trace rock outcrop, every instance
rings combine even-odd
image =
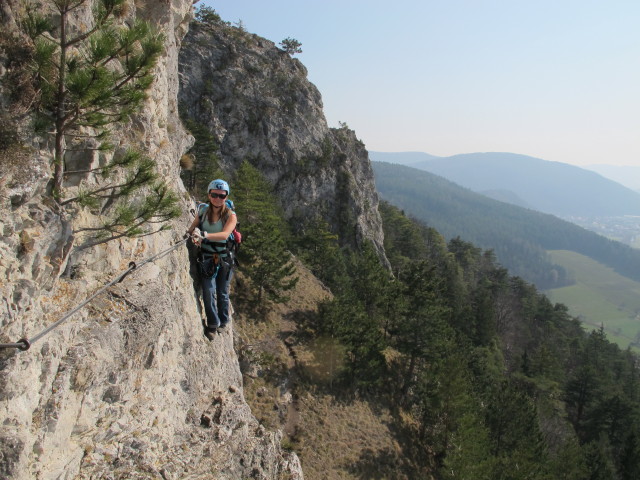
[[[208,128],[219,145],[219,155],[222,168],[232,172],[242,160],[248,160],[264,174],[274,186],[287,216],[296,224],[320,215],[347,245],[357,246],[367,239],[372,242],[384,259],[382,228],[372,170],[364,144],[347,128],[329,129],[324,116],[320,92],[307,80],[307,71],[301,62],[275,46],[273,42],[221,21],[205,23],[193,23],[180,52],[180,83],[179,102],[182,115],[187,121]]]
[[[10,479],[117,479],[176,479],[303,478],[297,456],[280,448],[281,433],[267,431],[255,420],[243,398],[242,381],[231,330],[209,342],[202,334],[201,314],[194,289],[187,248],[183,246],[133,272],[56,329],[34,342],[29,350],[0,349],[0,477]],[[31,338],[128,267],[130,261],[140,262],[180,241],[186,225],[190,222],[188,195],[183,197],[184,216],[174,222],[172,230],[147,237],[113,241],[73,255],[72,276],[63,276],[74,244],[73,226],[90,214],[79,210],[64,213],[44,194],[51,174],[49,139],[34,137],[24,157],[3,160],[0,187],[0,285],[1,302],[0,343],[13,342],[22,337]],[[155,159],[159,172],[176,191],[185,192],[179,177],[178,160],[194,141],[183,128],[177,113],[178,52],[191,16],[192,0],[129,1],[128,16],[146,19],[159,27],[166,35],[166,50],[156,69],[154,84],[143,110],[122,133],[129,139],[133,130],[142,148]],[[2,2],[2,27],[15,24],[19,2]],[[0,55],[0,76],[7,74],[7,57]]]
[[[181,181],[179,160],[195,141],[184,128],[177,109],[180,103],[182,118],[206,126],[218,143],[222,168],[231,173],[246,158],[275,186],[287,216],[293,221],[322,216],[346,244],[357,245],[370,239],[384,259],[382,230],[372,172],[365,147],[348,128],[329,129],[325,121],[319,91],[307,80],[305,67],[269,41],[222,22],[211,25],[197,24],[186,38],[192,13],[192,0],[153,2],[128,0],[127,17],[146,19],[164,32],[166,48],[155,71],[155,80],[143,109],[115,137],[123,147],[132,142],[152,157],[161,176],[181,197],[184,215],[172,224],[172,230],[136,239],[122,239],[78,251],[77,225],[98,222],[98,217],[80,208],[59,208],[46,191],[51,178],[51,139],[32,134],[18,149],[0,156],[0,289],[1,299],[0,343],[10,343],[22,338],[32,339],[30,350],[0,349],[0,477],[14,479],[51,478],[168,479],[303,479],[298,456],[281,448],[282,433],[267,430],[257,422],[243,398],[242,380],[231,329],[210,342],[203,336],[200,310],[188,249],[184,244],[131,273],[55,329],[40,337],[47,327],[129,267],[178,244],[189,221],[190,200]],[[8,0],[0,4],[0,29],[16,29],[22,3]],[[12,75],[12,55],[0,43],[0,80]],[[102,160],[98,153],[70,154],[66,161],[86,167]],[[99,181],[88,175],[67,177],[66,190],[73,195],[81,182]],[[1,115],[0,128],[18,137],[30,129],[24,121],[11,124],[8,131]],[[90,23],[89,9],[76,15],[77,29]],[[0,106],[5,110],[9,96],[0,83]]]

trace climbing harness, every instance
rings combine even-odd
[[[206,278],[214,278],[216,277],[221,265],[221,260],[218,254],[205,255],[200,252],[197,261],[199,265],[201,275]]]
[[[239,221],[236,226],[229,236],[225,245],[220,245],[215,242],[211,242],[204,239],[202,243],[209,246],[213,249],[213,254],[219,256],[226,255],[222,261],[228,276],[231,269],[241,266],[237,257],[243,238],[242,233],[238,231],[239,225]],[[203,219],[209,207],[208,203],[201,203],[197,205],[197,213],[199,220],[199,227],[195,230],[199,232],[202,227]],[[232,200],[227,198],[225,202],[228,208],[235,212],[235,206]],[[223,225],[228,218],[228,215],[223,221]],[[205,274],[209,278],[211,275]],[[222,180],[216,180],[222,182]],[[216,259],[216,264],[218,263]]]
[[[132,271],[156,260],[166,255],[186,242],[190,238],[187,237],[173,245],[173,246],[153,256],[152,256],[137,264],[133,261],[129,263],[129,268],[113,280],[105,285],[91,296],[72,310],[68,312],[61,318],[36,335],[30,338],[23,338],[14,343],[0,343],[0,349],[4,349],[13,348],[25,351],[29,349],[31,345],[59,326],[70,317],[81,309],[96,297],[102,293],[108,288],[123,281]]]

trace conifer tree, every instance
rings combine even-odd
[[[163,36],[152,29],[148,23],[136,20],[129,24],[116,25],[116,20],[126,12],[126,0],[100,0],[93,14],[94,24],[85,31],[72,28],[71,15],[88,4],[88,0],[50,0],[58,16],[58,24],[54,26],[47,18],[32,10],[28,14],[23,25],[26,32],[33,40],[35,45],[34,69],[35,79],[40,89],[39,114],[54,127],[55,140],[54,165],[54,193],[60,196],[65,172],[64,167],[64,156],[67,146],[67,139],[87,132],[86,127],[95,129],[95,138],[102,140],[107,136],[110,126],[125,120],[140,107],[153,80],[152,71],[163,48]]]
[[[351,255],[348,266],[350,273],[348,281],[356,297],[363,307],[367,315],[378,320],[380,327],[384,326],[386,318],[393,314],[394,309],[392,299],[396,293],[393,287],[393,278],[389,271],[381,264],[380,259],[372,243],[368,241],[363,244],[360,251]]]
[[[434,451],[435,456],[442,458],[453,447],[453,442],[457,441],[458,422],[465,413],[472,413],[476,407],[473,403],[470,395],[471,387],[466,376],[464,361],[461,355],[450,351],[446,357],[441,358],[433,357],[428,360],[416,375],[416,384],[413,388],[414,406],[420,420],[419,431],[419,438]],[[447,349],[453,350],[452,343]]]
[[[296,54],[302,53],[302,47],[301,49],[302,44],[297,40],[290,37],[288,37],[283,40],[280,43],[281,48],[287,53],[292,56]]]
[[[236,173],[233,197],[236,202],[238,215],[243,227],[243,245],[240,252],[243,271],[257,291],[256,303],[260,304],[264,299],[277,303],[287,301],[286,292],[295,287],[298,279],[295,275],[295,267],[292,262],[292,256],[285,241],[287,229],[286,225],[279,214],[273,198],[271,187],[257,170],[248,161],[244,161]]]
[[[215,10],[215,9],[206,5],[200,5],[195,12],[195,18],[197,21],[205,24],[214,25],[221,22],[221,18]]]
[[[385,360],[382,353],[385,343],[379,323],[375,317],[368,315],[352,289],[341,290],[339,295],[332,301],[324,303],[321,307],[322,329],[326,332],[337,337],[346,350],[346,375],[351,386],[368,388],[380,384],[384,378]]]
[[[428,255],[428,249],[423,234],[417,224],[405,216],[402,212],[385,201],[381,201],[379,205],[379,210],[383,219],[384,235],[384,243],[385,251],[392,267],[392,269],[397,279],[402,279],[404,272],[408,267],[412,261],[425,259]]]
[[[346,266],[344,260],[344,256],[338,244],[338,236],[330,232],[328,223],[321,218],[314,218],[302,225],[300,234],[296,243],[297,251],[296,253],[312,271],[316,275],[331,288],[337,285],[342,279],[346,277]]]
[[[68,151],[113,150],[108,138],[113,127],[124,122],[140,108],[153,81],[153,70],[163,50],[164,37],[143,20],[124,20],[127,10],[126,0],[98,0],[90,15],[92,23],[87,26],[77,25],[71,20],[80,12],[87,12],[94,4],[89,0],[48,0],[53,13],[47,17],[47,9],[30,5],[21,26],[34,43],[33,80],[38,90],[36,125],[52,134],[54,139],[52,194],[61,206],[72,203],[92,207],[102,214],[112,206],[116,216],[104,221],[102,228],[84,227],[75,231],[97,233],[101,240],[152,233],[143,224],[162,223],[178,215],[177,198],[157,177],[152,161],[131,149],[112,156],[111,160],[99,167],[71,172],[65,170],[65,156]],[[81,184],[78,196],[64,199],[63,182],[68,173],[93,175],[100,180],[100,186],[91,188]],[[133,193],[143,188],[147,188],[144,198],[133,198]],[[84,246],[97,243],[90,240]]]
[[[490,403],[486,412],[486,424],[490,430],[491,450],[497,461],[492,478],[511,478],[516,479],[545,478],[544,474],[549,467],[547,459],[547,450],[542,433],[540,429],[536,409],[531,398],[508,380],[504,380],[500,385],[496,385],[490,398]],[[514,472],[513,465],[519,465],[519,470]]]
[[[584,451],[576,438],[569,437],[557,452],[552,460],[551,465],[552,478],[571,480],[581,480],[589,477],[589,470],[587,465]]]
[[[494,469],[494,460],[489,451],[489,434],[478,415],[472,411],[468,411],[459,417],[457,430],[453,432],[450,445],[440,471],[442,478],[454,480],[459,479],[486,479],[493,478],[492,473]]]
[[[598,441],[595,440],[587,444],[585,447],[587,463],[590,473],[588,478],[591,480],[609,480],[618,478],[616,475],[615,468],[609,454],[610,447],[607,442],[606,439],[601,437]]]
[[[451,310],[447,306],[441,293],[442,282],[434,273],[434,268],[426,261],[415,263],[405,275],[404,292],[406,310],[398,312],[391,326],[393,344],[398,351],[403,354],[403,363],[400,372],[403,378],[397,401],[403,403],[408,400],[407,395],[416,380],[416,373],[420,365],[425,362],[442,357],[451,346],[450,342],[453,332],[446,322]]]
[[[380,383],[384,378],[386,363],[382,353],[386,345],[384,332],[388,327],[389,320],[396,308],[397,290],[389,271],[383,267],[371,242],[365,242],[360,251],[351,253],[347,259],[347,270],[343,276],[334,282],[336,294],[335,300],[324,305],[321,312],[323,324],[327,331],[336,335],[347,351],[347,360],[348,372],[352,385],[356,387],[369,387]]]
[[[187,153],[189,165],[185,165],[181,159],[181,165],[183,169],[181,176],[184,184],[188,191],[193,195],[197,197],[206,191],[209,182],[211,178],[224,177],[224,174],[219,166],[219,145],[210,130],[205,126],[191,119],[183,119],[185,125],[195,139],[194,145]]]
[[[635,430],[631,431],[625,440],[623,448],[621,452],[619,461],[620,465],[619,470],[621,480],[630,480],[640,478],[640,444],[639,433],[637,433],[638,426],[635,424]]]

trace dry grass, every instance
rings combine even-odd
[[[403,451],[403,427],[384,406],[368,399],[345,398],[333,381],[340,364],[341,348],[330,339],[319,339],[309,335],[308,328],[320,302],[331,295],[302,265],[298,265],[299,281],[287,304],[274,307],[265,321],[255,322],[238,311],[235,317],[238,348],[243,365],[245,396],[255,416],[268,428],[282,430],[287,434],[282,446],[293,449],[300,457],[306,480],[393,479],[429,478],[423,472],[416,476]]]
[[[402,448],[396,440],[397,432],[393,431],[395,422],[388,411],[367,401],[357,400],[343,403],[330,394],[314,395],[310,391],[299,400],[299,433],[296,450],[301,458],[305,478],[310,480],[319,479],[333,480],[346,479],[408,479],[412,477],[404,473],[405,468]]]

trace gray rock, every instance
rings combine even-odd
[[[18,473],[20,455],[24,449],[24,441],[15,435],[0,433],[0,478],[11,478]]]
[[[157,479],[165,478],[218,479],[258,478],[271,479],[303,479],[298,456],[281,449],[282,433],[263,430],[244,400],[241,375],[231,333],[210,342],[204,337],[187,248],[182,247],[135,272],[23,352],[0,350],[0,477],[10,479],[54,478]],[[123,239],[73,254],[77,226],[100,222],[100,218],[83,209],[59,209],[44,193],[50,177],[51,146],[46,139],[33,138],[33,158],[27,172],[2,171],[0,206],[2,236],[0,243],[0,307],[2,322],[1,342],[14,342],[23,337],[32,338],[125,269],[131,260],[139,262],[175,244],[190,221],[188,198],[183,199],[184,216],[176,221],[172,230],[140,239]],[[127,12],[155,22],[166,35],[166,50],[158,66],[153,85],[143,111],[135,116],[131,125],[117,132],[123,144],[137,140],[156,161],[159,174],[178,192],[185,193],[179,175],[179,159],[193,142],[178,118],[178,50],[191,18],[192,0],[141,3],[130,0]],[[3,2],[0,29],[14,19],[18,1]],[[96,161],[92,158],[75,158],[80,166]],[[63,276],[72,255],[71,277]],[[65,185],[73,195],[77,178]],[[78,14],[78,22],[86,24],[86,18]],[[83,181],[99,181],[88,176]]]
[[[368,154],[363,143],[347,128],[329,129],[324,116],[321,95],[315,86],[308,81],[306,68],[270,41],[223,23],[212,25],[193,24],[180,51],[180,80],[179,103],[184,116],[196,124],[207,127],[219,144],[222,168],[233,172],[243,160],[249,159],[274,186],[286,215],[296,223],[319,216],[326,220],[345,244],[357,246],[370,239],[384,260],[382,224],[378,211],[378,198]]]

